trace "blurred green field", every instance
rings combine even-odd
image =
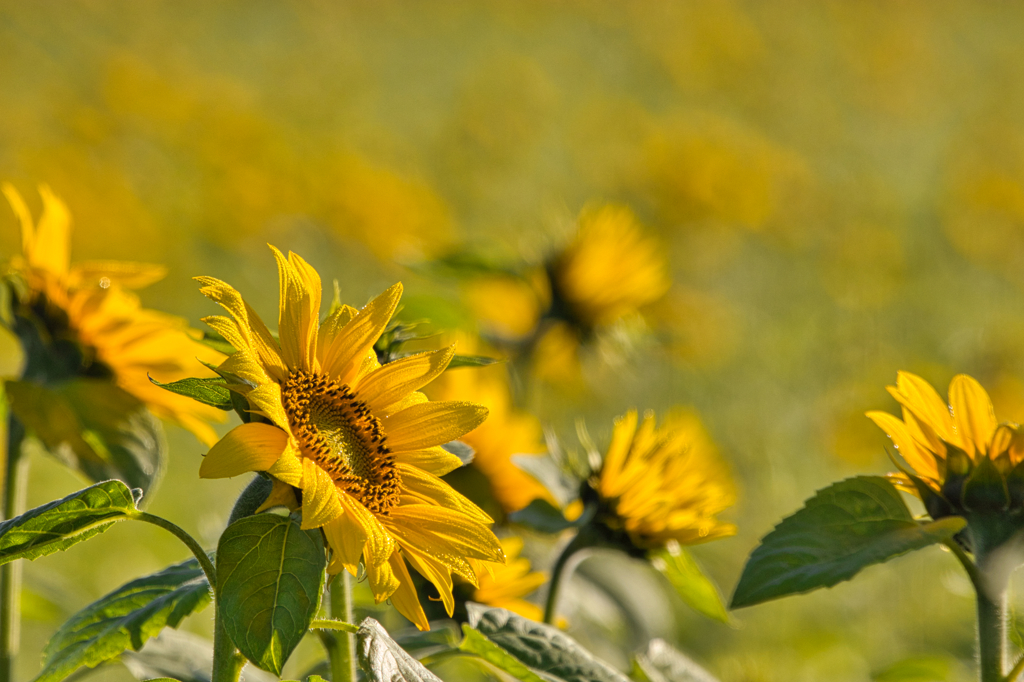
[[[962,2],[430,2],[24,2],[0,1],[0,172],[38,209],[36,183],[50,183],[74,215],[73,256],[166,263],[171,274],[140,294],[145,304],[197,321],[215,310],[189,278],[208,274],[235,284],[268,320],[274,317],[277,289],[267,242],[303,255],[327,281],[337,277],[344,300],[358,306],[397,280],[405,284],[408,318],[430,313],[438,326],[474,327],[457,282],[420,266],[459,248],[507,262],[539,259],[566,240],[582,207],[605,202],[625,203],[665,246],[674,287],[645,317],[648,334],[625,334],[583,355],[584,384],[569,390],[544,384],[526,393],[525,407],[570,443],[580,417],[599,446],[607,442],[612,418],[630,408],[697,408],[738,479],[737,535],[694,550],[728,596],[757,540],[817,489],[840,477],[890,471],[884,435],[863,416],[865,410],[897,408],[884,390],[901,368],[919,373],[942,391],[955,373],[968,372],[990,389],[999,419],[1024,421],[1024,47],[1024,7]],[[866,571],[854,584],[737,611],[732,628],[700,618],[671,596],[654,572],[621,556],[583,564],[565,599],[590,605],[570,616],[572,633],[620,667],[649,637],[664,636],[728,682],[963,680],[972,678],[973,594],[954,558],[935,547]],[[26,565],[27,611],[19,677],[34,675],[45,640],[67,614],[127,580],[185,557],[183,549],[153,528],[121,525],[89,544]],[[202,446],[188,433],[168,425],[172,460],[150,508],[213,544],[244,481],[198,480]],[[29,502],[32,507],[81,487],[81,481],[41,454],[34,457]],[[0,210],[0,250],[19,251],[16,221]],[[285,672],[297,676],[320,655],[315,642],[305,642]],[[538,541],[527,548],[538,567],[550,563],[549,545]],[[209,635],[211,612],[190,619],[186,628]],[[132,679],[110,668],[93,679]]]

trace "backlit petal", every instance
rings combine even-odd
[[[454,440],[471,431],[484,422],[488,413],[486,408],[477,404],[459,401],[435,401],[412,406],[383,420],[389,446],[393,451],[406,450],[417,450],[443,444]]]
[[[234,428],[212,447],[202,462],[199,475],[204,478],[221,478],[237,476],[243,473],[257,471],[266,471],[279,459],[287,444],[287,434],[275,426],[259,423],[248,423]]]
[[[320,527],[340,517],[343,513],[337,488],[331,476],[311,459],[303,459],[302,498],[302,529],[310,529]]]
[[[423,610],[410,575],[403,559],[400,554],[396,552],[389,561],[394,574],[400,582],[399,586],[391,596],[392,603],[400,613],[416,625],[419,630],[425,631],[430,629],[429,623]]]
[[[395,462],[416,467],[437,476],[442,476],[462,466],[462,460],[458,457],[439,446],[413,451],[401,451],[394,453]]]
[[[283,360],[290,370],[314,371],[315,345],[318,333],[321,287],[319,277],[312,268],[296,254],[290,253],[287,259],[276,247],[270,246],[278,265],[280,293],[278,330]]]
[[[870,419],[889,436],[898,452],[907,463],[921,476],[936,479],[938,475],[936,462],[930,453],[919,448],[901,420],[888,413],[880,411],[871,411],[865,414]]]
[[[389,414],[388,408],[406,396],[427,384],[443,372],[454,355],[455,347],[451,347],[436,351],[421,353],[396,360],[371,373],[355,387],[361,399],[368,403],[372,411],[379,416]]]
[[[983,387],[973,378],[963,373],[954,377],[950,385],[949,392],[950,404],[953,409],[953,419],[965,444],[967,453],[972,456],[987,454],[988,446],[997,425],[991,400]]]
[[[355,374],[359,368],[364,356],[370,351],[383,332],[395,311],[402,293],[402,283],[397,283],[366,305],[336,336],[329,347],[325,350],[322,365],[323,371],[340,382],[347,383]]]

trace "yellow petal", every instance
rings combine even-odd
[[[164,278],[167,273],[167,268],[161,265],[144,263],[119,261],[87,261],[77,263],[70,268],[69,279],[71,286],[93,287],[100,286],[103,279],[107,280],[106,286],[112,284],[131,289],[137,289],[145,287]]]
[[[276,247],[270,246],[278,265],[280,293],[278,329],[282,358],[290,370],[314,371],[315,351],[318,332],[321,291],[320,279],[314,269],[293,252],[286,258]]]
[[[409,497],[419,504],[432,504],[461,512],[470,518],[485,524],[491,524],[495,521],[474,503],[439,478],[418,468],[396,462],[396,467],[400,470],[403,492],[403,499]]]
[[[638,411],[632,408],[626,414],[615,421],[611,441],[601,467],[600,484],[601,493],[607,497],[615,497],[613,490],[617,488],[616,483],[630,449],[638,421]]]
[[[460,437],[471,431],[485,421],[488,413],[486,408],[478,404],[460,401],[437,401],[415,405],[383,419],[388,445],[393,451],[408,450],[418,450],[447,443]]]
[[[402,451],[394,453],[395,462],[416,467],[437,476],[442,476],[462,466],[462,462],[458,457],[439,446],[435,446],[426,449],[411,451]]]
[[[903,458],[919,475],[930,478],[938,478],[937,464],[931,454],[919,448],[906,428],[905,424],[893,415],[880,411],[871,411],[865,414],[870,419],[889,436],[898,452]]]
[[[293,441],[289,440],[289,442],[281,456],[271,467],[267,469],[268,473],[286,483],[297,488],[301,487],[303,479],[303,468],[302,459],[296,449]]]
[[[364,528],[347,513],[341,517],[325,525],[323,529],[328,544],[332,549],[331,562],[327,571],[332,574],[338,573],[342,570],[348,570],[353,576],[357,576],[359,563],[367,537]]]
[[[369,562],[365,564],[368,582],[376,602],[379,603],[391,596],[400,586],[400,580],[393,569],[394,564],[389,558],[377,564]],[[398,553],[394,551],[393,556]]]
[[[218,315],[202,317],[201,321],[211,327],[215,332],[219,334],[237,351],[248,349],[248,344],[244,337],[239,333],[238,328],[234,321],[230,318]]]
[[[966,446],[966,450],[970,456],[987,454],[988,446],[997,425],[991,400],[983,387],[973,378],[963,373],[954,377],[949,388],[950,403],[953,409],[953,419]]]
[[[387,415],[391,406],[428,383],[442,373],[450,362],[455,352],[455,346],[436,351],[421,353],[396,360],[371,373],[355,387],[361,399],[368,403],[372,412],[378,415]]]
[[[888,387],[889,391],[900,404],[910,410],[923,422],[929,425],[943,441],[961,446],[960,438],[955,429],[953,420],[946,403],[929,383],[920,377],[909,372],[899,371],[897,377],[897,387]]]
[[[304,530],[320,527],[338,518],[344,513],[339,499],[339,492],[331,476],[311,459],[303,459],[302,498],[302,521],[301,526]]]
[[[390,533],[399,539],[402,544],[408,544],[422,551],[432,552],[435,557],[440,553],[449,553],[457,556],[504,563],[504,556],[500,543],[489,528],[459,512],[441,507],[422,505],[402,505],[392,509],[390,516],[383,520]]]
[[[0,189],[6,197],[11,208],[18,220],[21,228],[22,246],[22,252],[28,260],[34,245],[35,229],[30,210],[21,195],[12,184],[5,182],[0,185]]]
[[[400,554],[396,552],[390,559],[391,567],[399,582],[399,586],[391,596],[392,603],[400,613],[412,622],[422,632],[430,629],[429,623],[420,603],[410,574]]]
[[[348,305],[343,304],[326,317],[321,325],[318,333],[317,348],[317,358],[323,367],[324,353],[332,344],[337,335],[351,319],[355,317],[358,313],[356,309]]]
[[[200,469],[200,478],[221,478],[230,477],[253,471],[266,471],[279,459],[287,444],[287,434],[275,426],[259,423],[248,423],[234,428],[213,446],[202,462]]]
[[[452,592],[453,583],[450,570],[442,563],[427,554],[408,547],[403,551],[404,556],[415,569],[435,586],[449,616],[453,615],[455,602]]]
[[[282,404],[281,389],[280,385],[272,381],[268,381],[245,393],[245,397],[249,402],[253,411],[265,417],[284,430],[290,431],[290,424]]]
[[[363,549],[366,565],[378,565],[386,562],[388,558],[396,549],[396,541],[378,519],[359,502],[350,496],[344,493],[339,497],[346,512],[352,520],[360,525],[365,536],[365,544]]]
[[[364,357],[372,348],[383,332],[394,313],[402,293],[402,283],[397,283],[366,305],[336,336],[324,353],[322,364],[323,371],[342,383],[348,383],[358,370]]]

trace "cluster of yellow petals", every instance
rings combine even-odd
[[[533,571],[530,560],[520,556],[523,548],[523,539],[516,537],[507,537],[500,541],[506,557],[506,565],[495,567],[489,571],[483,571],[478,575],[479,586],[474,592],[472,597],[473,601],[499,608],[503,608],[535,621],[542,621],[544,611],[537,605],[523,598],[534,592],[548,580],[545,573]]]
[[[614,516],[604,522],[627,533],[634,546],[647,549],[661,547],[672,539],[687,545],[736,534],[735,525],[718,520],[715,516],[735,503],[735,489],[731,478],[697,416],[687,412],[672,413],[659,428],[653,414],[648,412],[640,422],[637,410],[632,410],[616,421],[610,443],[594,487],[603,501],[611,505]]]
[[[1016,424],[997,422],[990,397],[978,381],[965,374],[956,375],[949,385],[948,404],[929,383],[917,375],[900,371],[895,386],[886,387],[902,408],[902,420],[886,412],[872,411],[866,415],[888,435],[897,451],[918,476],[938,490],[942,482],[939,465],[947,457],[947,445],[963,450],[974,462],[986,456],[998,464],[1005,462],[1004,471],[1024,460],[1024,437]],[[913,485],[907,480],[906,490],[914,491]]]
[[[224,307],[231,315],[203,318],[237,350],[218,367],[232,389],[245,398],[255,419],[232,430],[208,452],[199,474],[209,478],[235,476],[248,471],[267,471],[278,481],[269,503],[285,503],[295,499],[291,489],[301,490],[302,527],[322,528],[332,552],[329,572],[347,570],[356,576],[361,559],[376,600],[390,599],[400,612],[422,629],[430,628],[408,570],[408,563],[435,585],[450,615],[453,611],[452,574],[475,585],[483,562],[504,562],[500,544],[488,527],[494,520],[438,477],[462,465],[459,459],[440,447],[479,426],[488,415],[484,407],[464,401],[431,402],[418,390],[443,372],[453,356],[454,348],[416,354],[381,366],[373,348],[397,308],[402,289],[398,283],[359,310],[342,305],[320,321],[321,283],[318,273],[296,254],[285,255],[271,247],[277,260],[280,286],[278,340],[232,286],[211,277],[199,277],[204,294]]]
[[[181,319],[142,307],[137,297],[129,289],[143,287],[162,278],[166,274],[163,266],[117,261],[95,261],[72,264],[70,260],[71,215],[65,203],[44,184],[39,189],[44,207],[38,222],[34,222],[28,206],[14,187],[4,182],[2,190],[20,223],[22,240],[22,254],[13,258],[9,266],[23,278],[32,297],[44,296],[47,304],[63,310],[75,342],[92,351],[96,359],[110,370],[117,385],[144,403],[156,415],[179,423],[209,445],[217,439],[208,421],[224,421],[224,412],[162,389],[150,382],[149,375],[165,383],[209,372],[199,361],[219,362],[223,355],[195,341],[195,333]]]

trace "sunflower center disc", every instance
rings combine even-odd
[[[338,383],[323,375],[298,371],[288,378],[282,389],[282,401],[294,434],[301,444],[303,453],[331,476],[337,486],[360,501],[372,513],[386,515],[400,500],[400,478],[393,456],[387,447],[381,423],[347,385]]]

